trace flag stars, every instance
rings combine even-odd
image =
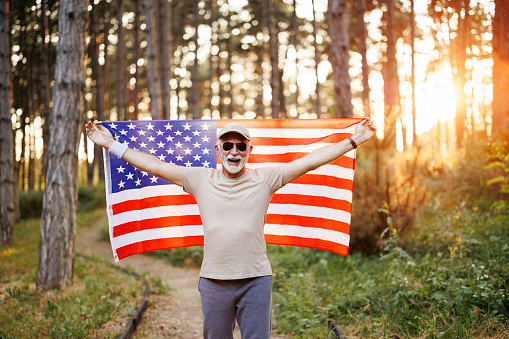
[[[183,156],[179,155],[176,157],[177,162],[178,161],[182,161],[183,160]]]
[[[174,152],[174,150],[170,148],[169,148],[165,151],[169,154],[173,154]]]
[[[158,136],[165,135],[163,134],[165,133],[160,130],[159,130],[156,132]]]
[[[132,173],[128,173],[127,176],[128,181],[129,180],[133,180],[133,178],[134,174]]]
[[[127,127],[131,130],[135,128],[135,125],[131,122]]]
[[[191,154],[191,150],[190,149],[186,149],[184,150],[185,154],[186,155],[190,155]]]
[[[201,156],[200,155],[196,155],[193,157],[195,161],[200,161],[201,160]]]
[[[201,132],[197,130],[196,130],[194,131],[193,132],[194,137],[195,136],[199,136]]]
[[[164,162],[166,157],[166,156],[161,154],[161,155],[158,156],[159,159]]]
[[[210,126],[211,125],[209,125],[206,123],[205,123],[202,125],[201,126],[203,130],[208,130]]]
[[[142,175],[144,176],[148,176],[148,173],[145,171],[141,171]]]
[[[175,144],[176,148],[182,148],[182,145],[184,145],[179,142],[178,142]]]
[[[165,144],[162,142],[160,142],[156,145],[158,145],[158,148],[164,148]]]
[[[196,141],[194,145],[193,143],[194,148],[199,148],[201,145],[197,142]]]
[[[136,186],[141,186],[141,179],[138,178],[135,182],[136,184]]]
[[[207,142],[211,139],[209,137],[205,136],[203,137],[202,138],[203,143],[204,142]]]
[[[124,188],[125,183],[122,181],[121,180],[118,184],[119,188]]]
[[[155,138],[153,136],[149,136],[148,138],[149,142],[154,142]]]
[[[111,127],[109,128],[115,129],[118,127],[113,123],[112,122],[109,126]]]
[[[202,163],[203,167],[204,167],[208,168],[210,163],[207,161],[205,161]]]
[[[187,123],[183,126],[184,128],[184,130],[190,130],[191,126],[192,125],[188,125],[190,124],[186,122]]]
[[[147,129],[149,130],[153,130],[154,126],[155,125],[153,125],[149,122],[148,126],[147,124]]]
[[[140,145],[141,148],[147,148],[145,147],[148,145],[143,142],[141,142]]]
[[[149,150],[150,155],[151,154],[155,154],[156,153],[156,149],[155,151],[153,148]]]
[[[120,173],[124,173],[122,172],[126,169],[125,168],[121,166],[117,168],[119,174]]]
[[[186,168],[187,167],[191,167],[192,163],[188,161],[185,163]]]
[[[184,138],[185,142],[191,142],[191,137],[189,136],[185,136]]]
[[[157,179],[159,179],[155,176],[152,176],[150,179],[152,183],[157,183]]]
[[[130,139],[132,142],[136,142],[137,140],[137,136],[136,138],[133,134],[130,138]]]
[[[173,137],[169,135],[166,137],[167,142],[168,141],[173,141],[174,137]]]
[[[171,130],[173,126],[169,123],[168,123],[164,126],[166,129],[167,130]]]
[[[127,131],[123,129],[123,130],[120,131],[121,134],[125,136],[126,134],[127,136]]]
[[[175,134],[177,136],[181,136],[182,135],[182,131],[176,131]]]
[[[144,136],[146,132],[144,130],[140,130],[138,133],[140,134],[138,135],[143,135]]]
[[[205,148],[202,150],[203,154],[209,154],[209,149],[207,148]]]

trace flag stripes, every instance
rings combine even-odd
[[[203,228],[196,201],[179,186],[161,183],[153,179],[157,184],[125,189],[119,187],[138,178],[143,178],[142,172],[136,173],[129,168],[111,161],[114,157],[105,151],[108,213],[112,246],[116,261],[137,253],[168,248],[203,245]],[[283,187],[273,196],[267,212],[265,231],[266,242],[272,244],[289,245],[318,248],[344,255],[348,254],[354,169],[355,165],[355,151],[351,151],[338,159],[306,174]],[[250,130],[253,151],[246,167],[256,168],[289,162],[302,157],[314,150],[345,139],[352,135],[360,119],[323,119],[319,120],[222,120],[178,121],[180,127],[187,123],[214,129],[214,133],[229,122],[240,123]],[[125,135],[129,123],[142,124],[142,122],[115,122],[114,128],[106,126],[114,133]],[[176,125],[177,121],[153,121],[149,124],[156,126],[150,130],[164,132],[161,126]],[[176,149],[169,142],[164,148],[160,141],[159,148]],[[134,139],[139,136],[133,131],[126,136]],[[221,164],[217,155],[214,167],[221,168]],[[155,153],[157,148],[148,143],[147,151],[151,149]],[[174,127],[166,139],[170,139],[177,127]],[[213,141],[208,147],[214,155]]]

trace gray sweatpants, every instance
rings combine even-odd
[[[272,276],[262,276],[253,278],[233,280],[220,280],[200,278],[198,288],[201,295],[201,303],[203,315],[203,334],[205,339],[228,339],[233,338],[233,331],[236,318],[243,339],[269,339],[271,330],[271,310]]]

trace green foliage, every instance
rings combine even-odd
[[[78,212],[89,212],[99,208],[105,208],[106,204],[105,199],[105,191],[104,184],[96,186],[80,186],[78,192]],[[22,191],[19,193],[20,207],[20,213],[21,219],[38,218],[41,216],[42,212],[43,197],[44,193],[43,191]]]
[[[390,205],[386,204],[377,211],[387,226],[378,240],[382,250],[377,256],[364,257],[359,254],[343,257],[319,250],[268,246],[274,273],[274,307],[277,330],[292,333],[297,337],[312,338],[328,338],[323,325],[330,321],[339,325],[347,336],[370,338],[405,337],[450,338],[509,338],[509,235],[509,216],[506,209],[494,208],[497,195],[485,185],[489,177],[483,169],[486,157],[482,156],[486,148],[474,149],[468,154],[463,154],[452,167],[436,168],[430,172],[430,176],[422,180],[431,195],[416,221],[412,232],[402,234],[393,221]]]

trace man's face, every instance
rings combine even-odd
[[[232,178],[238,177],[245,172],[245,164],[246,164],[252,149],[252,147],[249,142],[239,134],[235,133],[229,133],[222,136],[215,148],[220,158],[223,168],[223,172],[227,177]],[[241,144],[245,144],[245,147]]]

